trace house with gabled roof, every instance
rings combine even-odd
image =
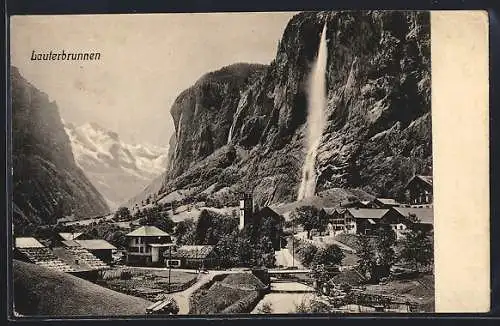
[[[372,234],[378,227],[382,218],[390,209],[383,209],[361,208],[350,208],[346,210],[345,217],[346,228],[345,232],[351,234]]]
[[[154,226],[142,226],[126,235],[128,242],[126,257],[127,264],[136,265],[161,265],[163,252],[171,245],[172,242],[171,235]]]
[[[405,188],[405,194],[410,204],[415,205],[432,204],[433,200],[433,179],[432,175],[415,175],[407,184]]]

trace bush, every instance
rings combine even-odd
[[[130,280],[132,277],[132,273],[129,271],[122,271],[120,275],[120,279],[123,280]]]

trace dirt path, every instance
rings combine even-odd
[[[277,266],[292,267],[294,266],[300,269],[304,268],[298,259],[294,259],[294,258],[289,250],[285,248],[278,251],[275,251],[275,255],[276,263]]]
[[[208,274],[200,274],[200,275],[196,283],[189,288],[183,291],[175,293],[169,294],[174,298],[178,304],[179,308],[178,315],[184,315],[189,313],[190,307],[189,303],[189,299],[195,291],[205,284],[211,281],[214,276],[222,274],[241,273],[241,271],[209,271]]]

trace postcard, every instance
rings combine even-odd
[[[120,317],[270,314],[320,314],[343,315],[385,313],[488,312],[490,299],[489,248],[488,14],[481,11],[336,11],[66,15],[11,16],[10,23],[10,51],[12,194],[11,311],[14,318]]]

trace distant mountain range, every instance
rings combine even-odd
[[[84,172],[93,184],[104,197],[111,208],[115,208],[141,191],[157,177],[166,170],[168,149],[149,144],[130,144],[122,141],[117,133],[92,122],[77,126],[70,123],[65,123],[64,128],[70,139],[73,154],[77,164]]]

